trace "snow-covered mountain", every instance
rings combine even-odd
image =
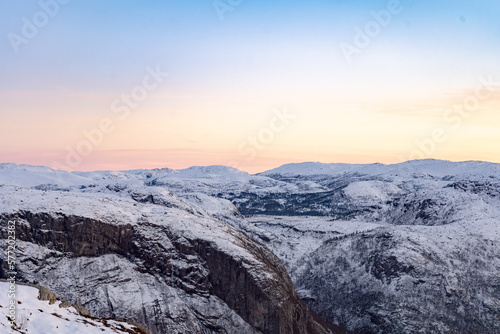
[[[249,196],[247,201],[241,198],[235,203],[245,203],[243,209],[261,215],[248,218],[256,226],[271,233],[270,242],[265,242],[285,262],[297,290],[308,306],[331,321],[361,333],[500,333],[500,165],[482,162],[468,162],[456,163],[444,161],[426,160],[386,166],[381,164],[348,166],[344,165],[300,164],[288,165],[261,174],[283,181],[294,182],[312,181],[326,188],[324,192],[270,197],[260,203]],[[289,216],[268,216],[278,214]]]
[[[19,212],[45,212],[49,207],[53,215],[84,217],[102,222],[137,221],[132,230],[141,236],[145,233],[141,218],[145,211],[147,224],[162,226],[168,220],[168,229],[192,242],[209,239],[215,226],[221,226],[209,242],[238,245],[242,237],[262,252],[261,244],[267,246],[284,264],[299,295],[311,309],[330,321],[359,333],[500,333],[500,191],[500,165],[486,162],[454,162],[435,160],[420,160],[391,165],[375,164],[360,165],[308,163],[286,165],[254,176],[225,166],[193,167],[182,170],[168,169],[71,173],[30,166],[0,165],[0,196],[3,200],[0,211],[13,214],[12,206]],[[25,279],[53,282],[61,275],[57,263],[49,277],[44,272]],[[170,254],[169,259],[184,256],[178,252],[171,253],[168,247],[157,252]],[[41,246],[32,241],[26,253],[36,253]],[[25,263],[43,263],[44,256],[25,259]],[[151,247],[150,237],[141,237],[141,247]],[[100,257],[100,266],[119,260]],[[226,235],[228,231],[245,233],[235,239]],[[266,264],[274,256],[265,252],[265,258],[257,257]],[[268,276],[265,265],[254,277]],[[242,251],[230,247],[225,252],[234,255]],[[53,252],[51,241],[42,253]],[[140,279],[125,272],[132,282]],[[194,307],[181,297],[188,310]],[[229,323],[217,320],[220,329]],[[25,272],[33,272],[36,267],[26,267]],[[114,289],[122,285],[115,278]],[[203,264],[206,256],[197,253]],[[250,322],[237,311],[245,324]],[[102,286],[101,275],[95,286]],[[202,289],[188,280],[188,285]],[[31,226],[35,221],[24,218]],[[195,228],[202,232],[193,236]],[[84,274],[91,275],[93,268]],[[75,291],[85,293],[74,286]]]

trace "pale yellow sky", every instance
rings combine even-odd
[[[305,161],[369,163],[392,163],[418,158],[500,161],[497,149],[500,140],[500,80],[499,1],[460,1],[451,6],[439,1],[408,1],[391,22],[360,42],[360,28],[376,24],[370,13],[386,9],[387,1],[320,1],[312,5],[307,2],[246,1],[225,20],[221,20],[208,1],[182,1],[132,2],[121,6],[105,1],[85,1],[72,3],[29,41],[17,46],[4,39],[0,46],[3,61],[0,70],[0,161],[43,165],[70,170],[121,169],[165,167],[177,168],[215,164],[232,165],[250,172],[259,172],[285,163]],[[6,36],[11,32],[22,33],[22,18],[41,10],[37,2],[5,2],[0,35]],[[358,51],[347,57],[341,46],[348,44]],[[488,90],[483,80],[492,81]]]

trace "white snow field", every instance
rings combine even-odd
[[[108,320],[81,316],[74,307],[61,307],[61,300],[51,304],[48,300],[38,300],[39,290],[35,287],[20,285],[16,285],[15,294],[15,298],[9,298],[9,289],[10,283],[6,282],[0,282],[0,333],[51,334],[51,333],[72,334],[128,333],[141,333],[139,329],[135,326],[126,322],[113,320]],[[9,312],[9,308],[11,301],[15,301],[16,305],[16,321],[13,329],[11,322],[8,320]]]

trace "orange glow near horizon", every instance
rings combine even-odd
[[[281,106],[271,106],[268,101],[261,102],[248,99],[225,100],[226,106],[217,99],[202,97],[197,99],[173,98],[159,94],[151,97],[149,101],[122,120],[105,102],[109,97],[84,97],[72,105],[68,99],[57,100],[60,106],[45,114],[38,113],[39,99],[47,98],[41,94],[29,99],[30,93],[26,93],[23,104],[16,109],[13,105],[7,105],[14,111],[3,119],[1,131],[9,140],[0,147],[0,161],[41,165],[68,170],[118,170],[166,167],[176,169],[197,165],[230,165],[251,173],[261,172],[287,163],[308,161],[358,163],[394,163],[420,158],[433,158],[456,161],[467,160],[480,160],[500,162],[497,152],[500,101],[498,93],[483,101],[474,109],[467,113],[453,112],[453,107],[471,96],[470,92],[429,99],[405,98],[390,102],[379,99],[366,100],[361,103],[349,103],[350,99],[312,100],[301,98],[289,99]],[[98,128],[103,118],[112,122],[112,131],[105,133]],[[440,129],[446,138],[445,142],[433,142],[432,134],[435,129]],[[71,150],[73,158],[79,148],[84,154],[69,162],[67,158]],[[78,110],[92,107],[93,113],[82,113]]]

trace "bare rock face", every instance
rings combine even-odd
[[[269,250],[223,222],[179,208],[147,204],[106,194],[80,194],[65,192],[32,190],[14,187],[2,187],[0,194],[0,218],[1,234],[0,247],[5,247],[7,235],[7,220],[16,222],[18,280],[45,286],[70,303],[82,305],[91,311],[94,316],[130,320],[142,325],[155,333],[244,333],[309,334],[339,332],[338,330],[316,318],[298,298],[284,266]],[[6,276],[6,257],[2,252],[0,275]]]

